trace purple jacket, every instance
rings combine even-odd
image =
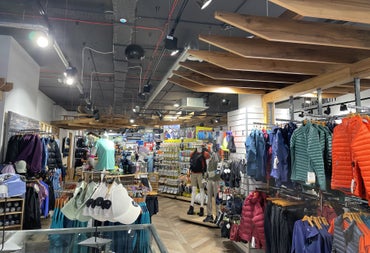
[[[40,139],[37,135],[29,134],[25,135],[24,135],[21,141],[20,146],[20,152],[17,158],[17,161],[22,160],[26,161],[28,168],[29,171],[34,173],[38,173],[41,171],[42,153],[42,143]]]

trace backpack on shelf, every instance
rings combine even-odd
[[[206,171],[207,167],[206,168],[206,163],[205,159],[203,155],[203,152],[194,152],[190,160],[190,171],[192,172],[199,173],[203,173]]]

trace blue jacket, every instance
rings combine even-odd
[[[289,164],[289,146],[285,143],[283,134],[281,128],[276,127],[271,130],[270,136],[270,142],[272,147],[271,170],[271,176],[276,179],[276,185],[279,186],[284,183],[289,182],[290,167]]]
[[[247,167],[247,175],[250,176],[259,181],[266,181],[266,152],[265,141],[263,136],[263,132],[259,130],[252,130],[252,131],[246,140],[245,145],[247,151],[246,155]]]

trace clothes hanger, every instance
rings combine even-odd
[[[314,225],[312,221],[312,217],[311,217],[307,215],[306,215],[300,220],[305,221],[307,221],[311,227],[314,227]]]

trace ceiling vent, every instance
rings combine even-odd
[[[186,98],[182,98],[180,104],[180,105],[178,108],[178,110],[191,111],[203,111],[209,108],[210,107],[206,106],[203,98],[194,98],[188,97]]]

